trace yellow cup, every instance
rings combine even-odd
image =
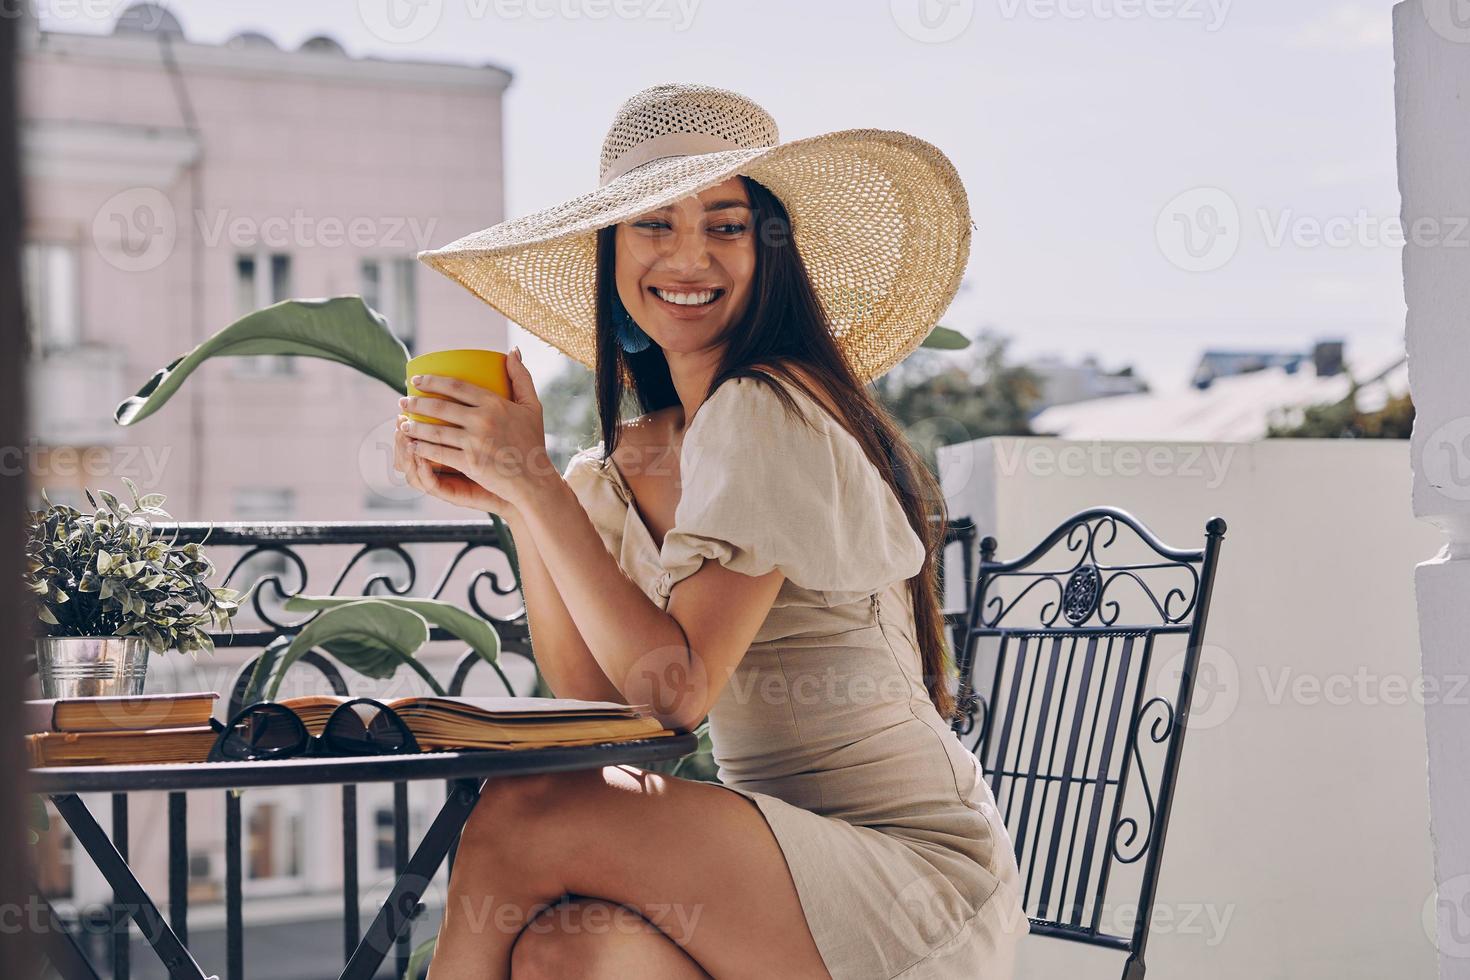
[[[452,349],[421,354],[408,360],[406,371],[406,389],[410,396],[448,400],[446,396],[420,391],[409,380],[416,375],[436,375],[465,381],[509,398],[511,391],[506,365],[506,353],[482,349]],[[406,412],[409,418],[419,422],[442,425],[449,424],[438,418]],[[453,468],[435,462],[431,468],[439,472],[454,473]]]
[[[446,396],[420,391],[408,380],[417,375],[436,375],[458,379],[492,391],[506,398],[512,396],[506,365],[506,353],[482,349],[453,349],[420,354],[410,359],[407,364],[406,379],[407,393],[411,396],[442,399]],[[447,424],[443,420],[411,413],[407,413],[412,420],[433,424]]]

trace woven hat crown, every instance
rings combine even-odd
[[[602,186],[644,164],[670,156],[770,147],[779,143],[779,129],[769,113],[749,98],[727,90],[694,84],[663,84],[646,89],[629,98],[619,109],[602,144],[598,182]]]

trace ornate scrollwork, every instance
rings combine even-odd
[[[1125,582],[1129,591],[1137,593],[1158,616],[1158,624],[1141,623],[1137,626],[1180,624],[1196,609],[1200,582],[1195,556],[1169,552],[1142,528],[1129,524],[1140,539],[1167,560],[1136,562],[1113,561],[1109,550],[1117,543],[1123,521],[1111,513],[1101,513],[1060,528],[1041,547],[1016,562],[991,563],[981,571],[985,579],[977,625],[989,629],[1000,628],[1009,613],[1040,588],[1048,592],[1034,621],[1038,628],[1051,628],[1060,625],[1113,627],[1119,625],[1123,607],[1118,583]],[[1060,544],[1072,560],[1062,568],[1034,568]],[[1168,575],[1183,577],[1181,582],[1151,582],[1143,573],[1151,572],[1159,578]]]
[[[257,638],[262,634],[296,632],[320,613],[313,613],[296,621],[281,615],[281,605],[296,595],[342,595],[350,574],[365,561],[380,555],[391,556],[399,567],[388,570],[377,569],[368,574],[357,595],[415,596],[420,579],[418,565],[404,545],[412,542],[344,540],[337,541],[235,541],[230,543],[243,549],[224,576],[223,585],[250,590],[250,605],[261,628],[251,631]],[[487,609],[486,586],[491,595],[499,597],[518,593],[513,580],[484,567],[463,573],[468,576],[464,601],[473,612],[493,625],[505,636],[517,636],[524,614],[524,606],[507,616],[492,615]],[[311,568],[299,549],[321,545],[349,544],[357,546],[331,579],[331,585],[320,593],[311,588]],[[497,545],[473,540],[461,541],[425,598],[443,599],[456,572],[465,564],[466,558],[479,549],[500,550]],[[239,581],[242,571],[265,555],[276,555],[287,568],[263,570],[248,582]],[[215,635],[217,643],[228,644],[235,633],[223,632]]]
[[[1097,609],[1100,593],[1100,574],[1096,566],[1091,564],[1081,564],[1072,571],[1063,590],[1063,614],[1069,623],[1075,626],[1086,622]]]
[[[1158,713],[1147,726],[1146,737],[1155,744],[1162,744],[1169,739],[1175,728],[1175,711],[1172,703],[1164,697],[1156,696],[1147,701],[1138,711],[1134,736],[1130,749],[1144,796],[1146,809],[1145,824],[1131,816],[1123,817],[1115,824],[1111,837],[1112,854],[1120,863],[1131,864],[1140,859],[1149,849],[1154,832],[1156,813],[1155,795],[1140,750],[1141,740],[1145,735],[1145,722],[1150,712],[1157,709]],[[1119,785],[1119,793],[1123,792],[1126,787]]]

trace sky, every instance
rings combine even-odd
[[[1017,358],[1096,356],[1105,368],[1131,365],[1160,389],[1182,386],[1206,347],[1306,349],[1317,339],[1344,338],[1350,361],[1366,368],[1402,349],[1404,311],[1397,217],[1390,3],[1386,0],[170,0],[190,40],[219,42],[242,30],[260,30],[285,48],[325,32],[354,55],[497,65],[515,75],[505,97],[506,215],[518,216],[595,188],[599,145],[622,99],[651,84],[696,81],[741,91],[773,113],[784,140],[858,126],[903,130],[935,144],[953,160],[965,185],[977,228],[962,290],[941,322],[972,335],[983,327],[1010,336]],[[57,30],[106,30],[76,12],[114,0],[42,0],[42,24]],[[565,360],[532,336],[512,329],[536,377]],[[1470,232],[1446,227],[1446,244],[1470,245]]]

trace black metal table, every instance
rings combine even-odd
[[[171,922],[166,921],[126,861],[126,793],[150,791],[170,792],[170,830],[176,819],[182,834],[182,800],[184,791],[273,786],[342,785],[345,791],[357,783],[447,780],[451,791],[414,853],[403,862],[393,886],[366,933],[357,941],[340,976],[342,980],[370,980],[419,907],[419,899],[451,849],[486,780],[504,776],[577,770],[620,764],[641,764],[679,758],[696,751],[697,737],[688,733],[643,740],[508,751],[445,752],[399,757],[301,759],[261,762],[48,768],[30,771],[30,790],[47,795],[114,891],[115,903],[127,911],[164,964],[172,980],[207,980],[181,937],[183,906],[173,892],[187,885],[170,874]],[[52,963],[66,980],[97,980],[100,976],[44,898],[38,904],[46,920],[29,924],[40,930]],[[114,793],[113,836],[108,838],[78,794],[91,792]],[[243,974],[233,950],[226,974],[234,980]],[[350,938],[355,932],[355,922],[348,926]]]

